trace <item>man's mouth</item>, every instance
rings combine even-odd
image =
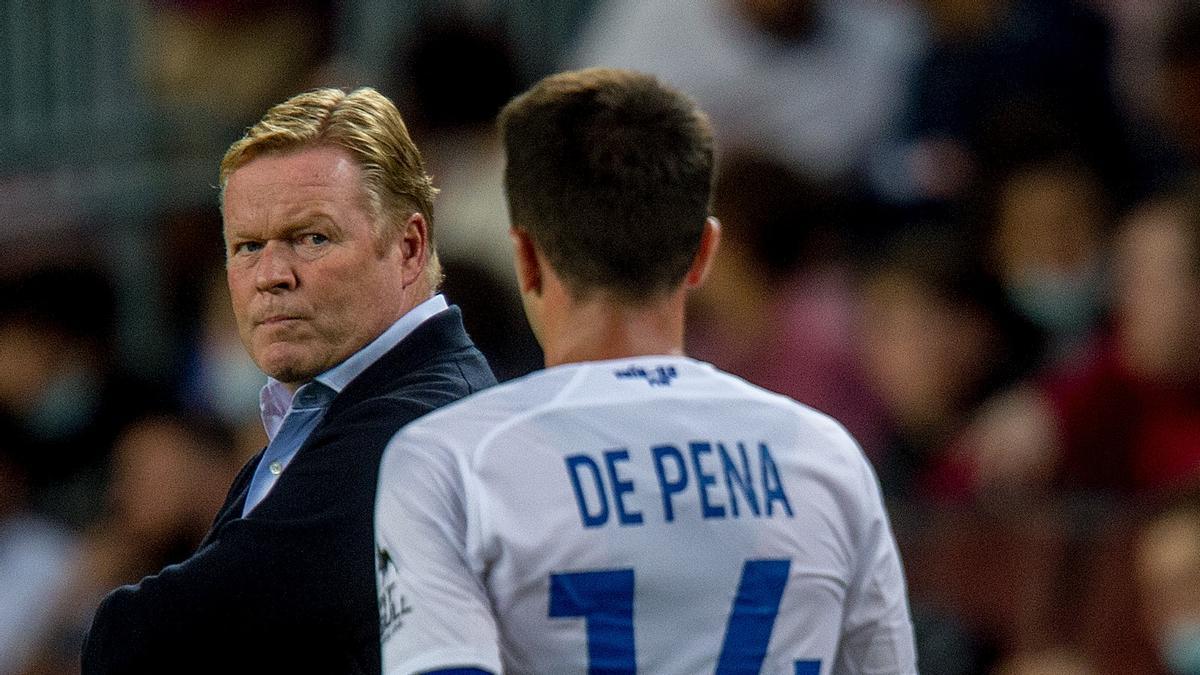
[[[271,315],[257,322],[261,325],[278,325],[290,322],[302,320],[302,317],[290,315]]]

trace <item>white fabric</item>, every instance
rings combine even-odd
[[[830,418],[691,359],[663,356],[560,366],[485,391],[410,424],[389,444],[381,467],[376,519],[384,673],[397,674],[452,667],[479,667],[507,673],[587,673],[589,619],[551,615],[551,575],[632,569],[633,589],[632,621],[637,671],[656,674],[713,673],[748,560],[788,565],[761,673],[795,673],[794,662],[820,660],[820,673],[915,673],[913,639],[901,566],[873,472],[855,442]],[[585,517],[600,517],[597,477],[606,491],[607,517],[603,523],[585,527]],[[736,477],[745,476],[756,497],[758,516]],[[687,485],[664,498],[664,488],[679,484],[686,471]],[[723,469],[722,449],[737,471]],[[572,461],[580,488],[572,484]]]

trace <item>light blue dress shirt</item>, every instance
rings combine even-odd
[[[268,494],[304,442],[323,417],[333,399],[356,377],[399,343],[425,321],[449,307],[442,295],[438,294],[418,305],[404,315],[373,341],[341,363],[301,386],[293,393],[282,383],[270,377],[260,393],[260,411],[269,442],[251,481],[242,515],[246,516]]]

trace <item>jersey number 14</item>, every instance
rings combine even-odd
[[[635,582],[633,569],[552,574],[550,580],[549,616],[559,618],[585,618],[589,675],[631,675],[637,672],[633,618]],[[745,562],[714,675],[746,675],[759,673],[766,655],[770,638],[790,569],[790,560],[750,560]],[[795,661],[794,675],[819,675],[820,660]]]

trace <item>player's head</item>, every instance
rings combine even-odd
[[[500,113],[499,124],[506,153],[505,183],[513,229],[527,235],[576,299],[600,293],[619,301],[641,304],[679,289],[692,268],[706,227],[714,162],[713,139],[708,120],[690,99],[645,74],[613,69],[591,69],[551,75],[508,104]]]
[[[432,208],[437,191],[426,172],[421,154],[411,138],[399,111],[389,99],[371,87],[362,87],[348,93],[340,89],[322,88],[299,94],[269,109],[260,120],[227,150],[220,167],[220,184],[223,204],[226,185],[231,174],[257,157],[268,154],[282,155],[317,146],[327,145],[343,148],[356,160],[362,172],[367,205],[376,218],[380,246],[386,244],[401,231],[414,213],[422,214],[432,242]],[[441,274],[435,249],[431,246],[426,274],[433,287],[440,282]]]

